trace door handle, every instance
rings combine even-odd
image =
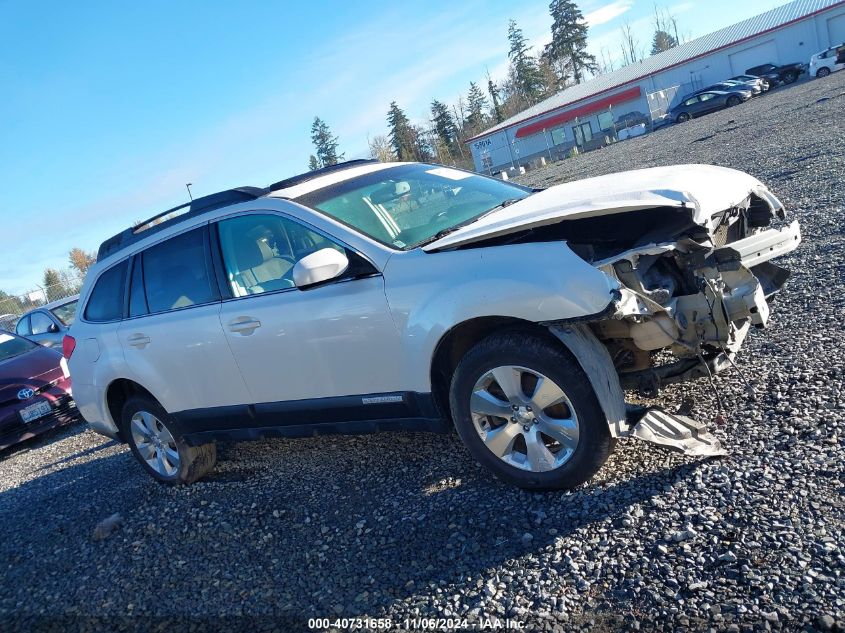
[[[227,323],[229,330],[236,333],[240,333],[244,335],[249,335],[253,333],[255,329],[259,328],[261,326],[261,322],[250,317],[239,317]]]
[[[127,342],[132,346],[140,349],[146,347],[150,342],[150,338],[143,334],[133,334],[127,338]]]

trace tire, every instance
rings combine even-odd
[[[816,74],[817,78],[822,78],[827,76],[830,75],[830,69],[826,67],[823,67],[818,70]]]
[[[589,480],[607,460],[615,445],[606,420],[590,382],[575,358],[557,339],[519,330],[513,330],[491,335],[472,348],[460,362],[452,378],[450,392],[450,408],[456,428],[463,442],[476,461],[504,481],[529,490],[549,490],[573,488]],[[511,399],[494,376],[494,371],[505,384],[510,380]],[[479,409],[489,408],[496,411],[496,415],[478,414]],[[546,435],[545,431],[554,432],[561,441]],[[556,403],[541,409],[543,401]],[[555,386],[563,395],[563,400],[556,395]],[[545,391],[539,388],[541,379],[546,386]],[[499,415],[513,414],[511,419]]]
[[[689,121],[691,117],[688,113],[685,112],[681,112],[677,117],[676,122],[679,123],[683,123]]]
[[[216,463],[216,447],[213,442],[197,446],[190,446],[180,437],[172,433],[173,419],[158,402],[148,396],[138,395],[130,398],[124,405],[121,418],[122,432],[133,454],[148,474],[160,482],[171,485],[192,483],[200,479],[213,469]],[[151,465],[148,458],[156,465]]]
[[[726,101],[726,105],[729,107],[733,107],[740,104],[741,102],[741,98],[735,95],[731,95]]]
[[[794,83],[798,77],[797,73],[793,72],[787,72],[782,77],[782,83],[785,85]]]

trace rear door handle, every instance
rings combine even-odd
[[[127,342],[132,346],[140,349],[146,347],[150,342],[150,338],[143,334],[133,334],[127,338]]]
[[[230,331],[244,335],[249,335],[253,333],[255,329],[261,327],[261,322],[250,317],[239,317],[227,323]]]

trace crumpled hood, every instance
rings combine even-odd
[[[634,170],[570,182],[554,186],[514,203],[423,247],[426,252],[456,246],[565,220],[612,214],[657,207],[673,207],[692,210],[692,221],[709,228],[712,215],[742,203],[752,192],[767,200],[774,210],[783,206],[760,181],[741,171],[711,165],[691,164]]]

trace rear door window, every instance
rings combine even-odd
[[[204,304],[219,300],[219,295],[214,278],[207,235],[207,227],[201,227],[171,238],[144,251],[142,255],[143,277],[146,299],[150,313],[154,313]]]
[[[103,322],[114,321],[122,319],[126,278],[127,274],[128,260],[124,260],[101,274],[92,291],[85,309],[85,319],[94,322]]]

